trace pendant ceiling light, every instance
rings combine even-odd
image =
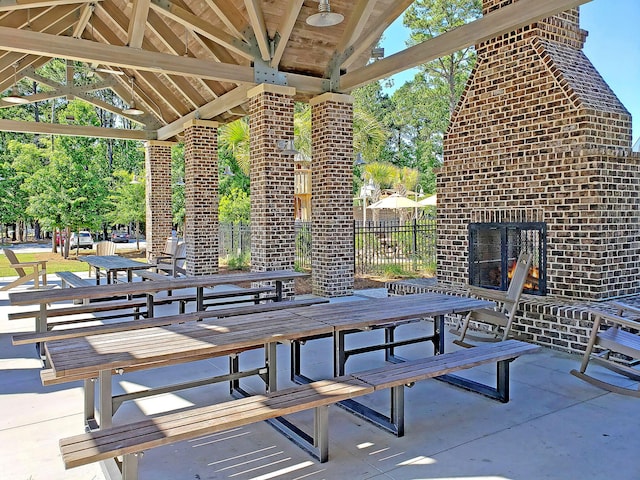
[[[318,13],[311,15],[306,19],[306,23],[312,26],[319,27],[327,27],[336,25],[340,23],[344,20],[344,16],[340,14],[331,12],[329,0],[319,0]]]
[[[130,77],[131,95],[131,100],[128,108],[122,110],[122,113],[126,115],[135,115],[133,116],[142,115],[146,112],[136,107],[134,97],[134,77]]]
[[[4,101],[9,103],[16,104],[23,104],[30,103],[28,99],[20,95],[17,88],[17,69],[18,65],[14,63],[14,84],[8,96],[3,98]]]

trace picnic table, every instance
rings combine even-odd
[[[132,282],[133,278],[133,272],[137,270],[145,270],[151,268],[155,268],[157,264],[151,264],[133,260],[117,255],[89,255],[79,257],[80,260],[89,264],[90,268],[95,269],[96,277],[96,284],[100,285],[100,271],[103,270],[108,284],[115,283],[117,278],[118,272],[125,272],[127,277],[127,282]]]
[[[158,280],[142,282],[133,282],[62,289],[14,292],[9,294],[10,305],[39,305],[40,311],[36,321],[36,332],[47,332],[47,305],[52,303],[81,299],[96,300],[123,297],[131,298],[136,295],[146,295],[147,317],[153,317],[154,303],[154,295],[161,293],[176,290],[192,288],[196,290],[196,311],[202,311],[205,307],[205,298],[204,289],[227,284],[235,284],[247,282],[275,282],[275,301],[282,301],[282,283],[301,277],[308,276],[308,274],[293,271],[280,270],[272,271],[233,273],[174,278],[168,276],[166,280]]]
[[[376,299],[367,302],[326,304],[274,312],[236,316],[231,318],[215,318],[158,328],[111,333],[47,342],[45,352],[51,369],[43,372],[43,382],[48,385],[83,379],[85,388],[85,420],[92,429],[109,427],[115,409],[124,401],[215,382],[228,381],[241,393],[237,383],[240,378],[256,375],[263,379],[268,393],[277,390],[276,377],[276,344],[326,336],[334,336],[335,362],[341,363],[344,356],[344,334],[380,325],[392,326],[396,323],[429,317],[436,319],[433,335],[419,340],[433,341],[436,354],[444,350],[442,335],[445,314],[459,313],[489,306],[491,302],[470,298],[431,293],[415,295]],[[265,365],[241,372],[238,364],[232,362],[230,374],[145,391],[113,397],[111,384],[113,373],[124,374],[131,371],[154,368],[220,356],[231,355],[257,348],[265,348]],[[100,394],[96,400],[94,383],[91,379],[96,379]],[[334,369],[345,368],[343,364]],[[93,415],[98,410],[98,419]]]

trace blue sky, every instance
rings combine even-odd
[[[633,137],[634,143],[640,136],[640,0],[593,0],[580,7],[581,17],[581,27],[589,32],[585,45],[584,52],[633,117]],[[406,48],[405,41],[408,37],[408,31],[403,27],[401,18],[390,26],[384,34],[383,44],[386,57]],[[396,88],[414,76],[411,70],[392,77]]]

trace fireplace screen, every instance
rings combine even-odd
[[[523,252],[532,253],[533,258],[528,278],[524,287],[524,293],[539,295],[546,295],[546,224],[542,222],[506,222],[502,223],[469,223],[469,284],[476,286],[506,291],[518,257]]]

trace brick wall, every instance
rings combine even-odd
[[[172,225],[171,171],[171,142],[155,141],[148,141],[146,147],[145,163],[146,187],[146,230],[147,258],[151,260],[152,256],[163,252],[167,237],[171,235]]]
[[[572,10],[478,45],[478,62],[462,96],[444,140],[444,161],[437,178],[438,200],[438,278],[446,282],[466,282],[468,274],[468,223],[497,217],[507,221],[543,221],[548,223],[548,293],[554,295],[579,299],[599,300],[640,292],[640,245],[637,203],[640,190],[640,156],[631,153],[631,117],[581,51],[586,33],[578,28],[579,9]],[[512,2],[486,0],[484,4],[485,12]]]
[[[294,136],[293,120],[294,116],[294,88],[263,84],[249,91],[250,103],[250,129],[251,227],[251,267],[253,271],[290,270],[294,268],[295,239],[294,224],[294,156],[285,154],[277,146],[277,140],[293,140]],[[283,297],[293,296],[293,282],[287,282],[283,287]]]
[[[353,295],[353,202],[352,198],[353,166],[353,112],[352,97],[327,93],[311,100],[312,118],[312,147],[313,151],[312,174],[312,223],[313,239],[312,250],[313,294],[329,297]]]
[[[217,122],[194,120],[185,124],[184,137],[185,146],[184,150],[185,166],[185,213],[186,217],[185,236],[187,245],[186,252],[186,267],[188,275],[202,275],[218,273],[219,252],[218,239],[218,207],[219,203],[218,182]]]

